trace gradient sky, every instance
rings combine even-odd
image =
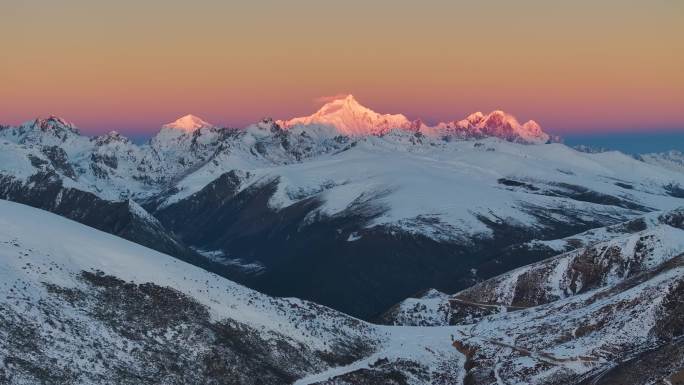
[[[554,134],[684,129],[684,0],[503,1],[371,0],[322,1],[282,0],[221,1],[129,0],[110,1],[1,0],[0,11],[0,122],[14,124],[51,113],[62,116],[92,134],[114,129],[127,133],[155,132],[160,125],[190,112],[218,125],[243,126],[266,116],[286,118],[313,113],[318,97],[352,92],[362,103],[378,111],[398,113],[432,122],[461,118],[476,110],[504,109],[522,120],[534,119]]]

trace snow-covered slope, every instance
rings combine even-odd
[[[164,225],[193,247],[223,253],[225,262],[256,263],[264,267],[258,276],[242,281],[269,294],[302,296],[365,318],[371,318],[407,296],[430,287],[456,291],[472,283],[468,272],[475,268],[482,279],[534,260],[519,253],[508,258],[501,270],[484,273],[483,265],[495,262],[506,247],[536,239],[555,239],[633,218],[651,210],[665,210],[680,206],[683,201],[667,186],[684,185],[683,174],[653,166],[617,152],[589,154],[573,150],[562,144],[526,145],[495,138],[476,140],[445,140],[396,129],[384,135],[355,138],[336,136],[319,125],[317,131],[301,126],[284,131],[274,124],[263,124],[235,133],[228,147],[209,162],[176,183],[173,189],[153,211]],[[320,277],[319,290],[302,287],[296,282],[312,275]],[[342,275],[357,282],[342,297],[334,288],[346,284],[335,279]],[[385,274],[388,268],[397,269],[396,274]],[[374,296],[363,295],[373,289]]]
[[[680,254],[652,272],[635,276],[614,287],[604,287],[543,305],[526,309],[491,315],[474,324],[460,326],[456,338],[459,349],[469,356],[469,369],[465,379],[468,383],[481,384],[498,383],[500,378],[513,383],[546,384],[638,384],[675,383],[680,376],[684,359],[684,350],[682,344],[684,308],[681,299],[684,294],[684,262]]]
[[[641,154],[637,158],[647,163],[657,165],[671,169],[680,172],[684,172],[684,155],[681,151],[672,150],[671,151],[660,153],[655,153]]]
[[[303,378],[297,383],[310,383],[361,369],[373,373],[388,373],[414,384],[447,383],[458,378],[460,354],[451,347],[446,328],[423,331],[415,328],[390,328],[371,325],[316,304],[292,298],[269,297],[167,256],[43,211],[7,201],[0,201],[0,381],[10,384],[48,382],[54,384],[176,383],[285,384]]]
[[[223,173],[233,170],[249,172],[250,178],[242,182],[244,188],[264,180],[278,179],[277,192],[269,199],[269,207],[280,210],[304,199],[315,197],[324,203],[317,212],[326,215],[336,215],[362,199],[383,207],[382,214],[373,220],[369,226],[387,225],[425,234],[438,239],[461,239],[492,232],[482,218],[496,222],[501,221],[535,227],[543,227],[540,210],[553,210],[555,218],[570,221],[570,216],[580,213],[597,217],[624,219],[641,211],[670,209],[682,204],[681,198],[670,195],[669,185],[684,185],[684,176],[675,172],[649,165],[617,152],[594,154],[579,153],[561,144],[526,146],[492,138],[479,141],[445,141],[394,131],[382,137],[367,137],[354,141],[353,146],[341,145],[331,147],[333,152],[322,151],[320,155],[302,162],[284,156],[282,162],[260,161],[246,151],[235,149],[216,162],[211,162],[176,184],[178,192],[168,200],[174,202],[196,193]],[[264,153],[278,154],[270,149]]]
[[[51,211],[77,221],[194,263],[203,262],[203,258],[179,242],[177,238],[165,230],[163,225],[136,202],[128,198],[128,194],[116,187],[132,186],[139,181],[135,176],[135,161],[140,153],[139,148],[115,132],[83,142],[92,150],[84,160],[80,152],[72,158],[61,147],[18,144],[0,138],[0,199],[7,199]],[[138,186],[142,187],[147,183],[141,180]],[[73,161],[82,158],[83,162]]]
[[[599,233],[608,239],[508,273],[483,282],[451,296],[432,290],[421,298],[407,299],[386,313],[383,321],[395,324],[414,325],[455,325],[455,346],[467,356],[465,383],[476,384],[512,383],[543,384],[636,384],[675,383],[681,374],[684,363],[684,327],[681,322],[684,316],[684,208],[674,211],[646,216],[639,221],[603,229]]]
[[[47,382],[57,384],[180,383],[187,384],[341,384],[368,385],[382,383],[451,385],[512,383],[539,384],[629,383],[635,385],[674,381],[684,363],[683,334],[684,261],[681,252],[684,215],[681,211],[665,213],[647,224],[648,229],[612,242],[623,245],[643,241],[645,269],[578,293],[525,309],[498,307],[487,316],[450,326],[422,327],[372,325],[316,304],[292,298],[274,298],[256,292],[178,260],[40,210],[0,200],[0,380],[8,385]],[[433,291],[425,297],[438,300],[443,296]]]
[[[433,289],[430,289],[413,297],[407,298],[384,313],[376,320],[379,323],[391,325],[416,326],[440,326],[449,325],[452,316],[450,302],[451,296]]]
[[[634,277],[657,272],[673,260],[684,254],[684,207],[672,211],[654,213],[616,225],[595,229],[560,240],[530,242],[532,247],[549,247],[562,254],[536,263],[518,268],[470,287],[451,296],[432,290],[417,298],[407,299],[391,309],[381,318],[384,323],[404,325],[442,325],[458,323],[473,323],[483,316],[508,310],[517,310],[554,302],[588,292],[618,287]]]

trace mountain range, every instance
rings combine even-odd
[[[282,128],[289,128],[304,125],[325,125],[333,127],[342,135],[351,136],[383,135],[394,129],[416,132],[432,136],[454,136],[464,138],[484,137],[488,136],[497,137],[515,142],[526,143],[545,143],[552,137],[545,133],[537,123],[531,120],[523,124],[519,123],[515,117],[500,110],[494,111],[486,115],[480,112],[473,113],[464,119],[447,122],[441,122],[432,127],[426,125],[420,120],[409,121],[403,114],[381,114],[361,105],[351,94],[328,102],[315,113],[309,116],[277,121]]]
[[[506,383],[569,384],[676,383],[682,374],[682,285],[684,158],[676,152],[630,156],[614,151],[589,151],[565,146],[532,121],[521,124],[508,112],[474,113],[464,119],[430,126],[398,114],[377,114],[350,95],[330,101],[311,116],[284,120],[266,119],[244,128],[221,128],[190,114],[164,126],[147,144],[138,145],[116,131],[90,138],[62,118],[51,116],[0,129],[0,217],[2,296],[0,311],[0,379],[10,383],[153,383],[282,384],[481,384]]]
[[[453,292],[514,267],[550,256],[550,252],[530,252],[525,245],[533,239],[554,239],[627,220],[654,210],[669,210],[681,205],[683,178],[679,170],[665,166],[654,156],[637,159],[616,152],[584,153],[553,142],[532,120],[522,125],[510,115],[499,111],[473,114],[466,119],[430,127],[397,115],[377,114],[349,96],[331,101],[309,117],[277,122],[267,119],[242,129],[220,128],[190,114],[164,126],[147,144],[137,145],[116,132],[94,137],[82,136],[74,125],[54,116],[15,126],[0,126],[0,197],[51,211],[193,263],[267,293],[309,299],[369,320],[400,300],[428,287]]]

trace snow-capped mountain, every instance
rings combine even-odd
[[[29,122],[17,127],[0,127],[0,197],[54,212],[93,227],[122,237],[193,263],[206,266],[209,262],[186,246],[174,236],[165,230],[163,225],[130,197],[155,193],[164,180],[161,174],[154,174],[160,168],[158,163],[151,162],[148,148],[138,146],[114,131],[107,134],[91,138],[80,135],[75,127],[58,118],[53,117]]]
[[[433,127],[427,126],[419,120],[411,121],[402,114],[380,114],[362,105],[351,94],[331,101],[322,106],[318,111],[309,116],[283,120],[276,122],[283,128],[289,128],[298,126],[321,125],[334,127],[339,134],[347,136],[358,136],[383,135],[394,129],[405,130],[413,132],[420,132],[429,136],[468,138],[496,137],[514,142],[536,144],[545,143],[552,139],[533,119],[521,125],[514,116],[498,110],[485,115],[480,112],[473,113],[466,118],[446,123],[440,123]]]
[[[145,156],[141,162],[152,165],[153,171],[152,175],[156,176],[157,180],[163,184],[167,184],[177,179],[192,169],[202,165],[213,157],[222,144],[221,138],[225,131],[193,115],[187,115],[171,123],[163,125],[160,131],[150,140],[149,145],[145,147]]]
[[[283,121],[277,121],[279,125],[284,128],[289,128],[300,125],[323,125],[335,127],[341,135],[354,136],[380,135],[386,133],[392,129],[411,129],[415,127],[403,114],[380,114],[368,108],[363,106],[350,94],[327,103],[312,115]]]
[[[1,129],[0,196],[56,212],[95,227],[204,266],[269,294],[295,296],[313,300],[368,319],[409,295],[431,287],[452,292],[515,267],[550,256],[551,250],[530,250],[525,244],[534,239],[556,239],[634,218],[654,210],[668,210],[681,205],[684,174],[615,152],[586,154],[557,143],[530,145],[536,135],[505,136],[517,123],[504,113],[473,114],[462,127],[444,125],[440,135],[421,126],[418,130],[401,128],[371,135],[342,135],[336,126],[317,124],[283,127],[268,118],[244,129],[218,128],[192,115],[167,125],[147,144],[138,146],[115,132],[95,138],[83,136],[72,126],[56,118]],[[351,97],[334,101],[341,109],[362,110]],[[367,112],[373,122],[390,121]],[[317,283],[302,279],[313,275]],[[475,135],[459,134],[470,129]],[[534,134],[534,123],[526,126]]]
[[[473,113],[464,119],[447,123],[440,123],[436,126],[431,128],[429,127],[424,128],[424,132],[443,135],[453,135],[464,138],[473,137],[479,138],[488,137],[498,137],[512,142],[542,144],[548,142],[552,137],[544,132],[539,124],[532,120],[521,125],[513,115],[497,110],[485,115],[480,112]]]
[[[61,118],[54,116],[50,116],[46,118],[38,118],[32,121],[28,121],[18,127],[6,126],[3,129],[3,137],[10,138],[19,143],[29,145],[33,144],[54,145],[58,144],[64,146],[69,144],[65,142],[72,141],[80,137],[79,131],[73,124],[68,122]]]
[[[162,130],[167,129],[178,130],[187,132],[191,132],[196,130],[202,128],[214,127],[214,125],[205,121],[197,116],[191,114],[187,114],[173,122],[162,125]]]
[[[11,257],[0,259],[0,274],[9,274],[0,311],[0,349],[20,355],[0,361],[0,380],[30,384],[41,372],[82,379],[81,383],[114,383],[167,376],[168,382],[201,383],[246,368],[233,376],[239,384],[266,377],[265,383],[373,384],[389,376],[401,384],[490,384],[505,376],[521,383],[572,384],[624,374],[634,356],[650,361],[669,354],[666,365],[640,372],[665,379],[681,356],[677,349],[680,285],[681,209],[684,204],[684,174],[666,157],[634,158],[618,152],[585,153],[554,142],[533,121],[521,125],[510,115],[497,111],[434,127],[368,111],[352,98],[343,98],[318,112],[319,121],[305,119],[291,125],[266,119],[243,129],[219,128],[191,115],[166,125],[146,145],[137,145],[115,131],[96,137],[82,136],[74,125],[55,117],[0,128],[0,197],[46,210],[172,256],[266,293],[262,295],[194,267],[53,216],[7,202],[0,202],[0,251]],[[421,326],[392,328],[372,325],[350,316],[371,320],[384,313],[384,322]],[[23,355],[24,330],[33,330],[37,350]],[[419,291],[424,293],[385,313],[394,304]],[[347,316],[305,300],[311,300],[351,315]],[[296,297],[302,300],[272,298],[266,295]]]

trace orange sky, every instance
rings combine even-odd
[[[241,126],[265,116],[285,118],[312,113],[317,97],[351,92],[364,104],[380,112],[399,112],[431,122],[461,118],[475,110],[505,109],[523,120],[536,119],[547,129],[558,133],[615,130],[684,129],[684,0],[616,1],[462,1],[348,0],[344,1],[254,0],[238,5],[228,1],[126,0],[114,1],[2,0],[0,10],[0,122],[13,124],[48,114],[60,115],[92,133],[115,129],[125,132],[150,132],[181,115],[192,112],[214,123]]]

